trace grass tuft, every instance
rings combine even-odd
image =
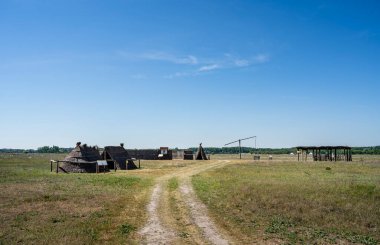
[[[128,236],[131,232],[136,230],[136,226],[135,228],[133,225],[126,223],[125,223],[121,225],[119,229],[120,229],[121,234],[122,234],[126,236]]]
[[[168,187],[170,191],[174,191],[178,189],[179,183],[178,184],[178,179],[174,177],[174,178],[169,179],[168,186]]]
[[[294,227],[294,225],[289,219],[279,216],[275,216],[277,217],[273,217],[269,225],[265,230],[265,232],[270,233],[276,233],[285,232],[288,228],[293,227]]]

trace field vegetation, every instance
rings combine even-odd
[[[193,177],[192,182],[199,197],[207,205],[212,216],[224,229],[230,231],[232,236],[237,238],[239,242],[248,244],[254,241],[264,241],[277,243],[302,244],[327,244],[344,243],[378,244],[380,239],[380,157],[355,157],[353,162],[296,162],[288,156],[282,156],[279,161],[268,161],[234,160],[235,164],[223,168],[201,173]]]
[[[284,155],[274,155],[272,161],[267,160],[270,155],[261,155],[261,161],[252,161],[252,154],[246,153],[240,161],[237,154],[212,155],[210,164],[225,159],[231,159],[226,167],[204,172],[193,177],[192,182],[199,197],[209,208],[209,212],[216,223],[240,243],[250,244],[254,241],[263,242],[312,244],[347,243],[378,244],[380,221],[380,158],[376,156],[354,156],[354,163],[310,162],[296,162],[296,156]],[[142,238],[138,231],[145,225],[148,218],[146,209],[154,185],[159,178],[176,173],[180,175],[197,168],[197,161],[141,161],[141,169],[130,171],[123,171],[95,174],[58,174],[50,172],[49,159],[62,159],[66,154],[0,154],[0,244],[22,243],[27,244],[98,244],[103,243],[118,244],[122,243],[139,244]],[[179,190],[180,178],[171,176],[167,181],[166,202],[163,214],[178,231],[179,241],[204,241],[194,224],[189,226],[191,222],[189,211]]]
[[[139,176],[121,171],[104,174],[60,174],[50,173],[49,158],[61,159],[64,155],[34,154],[22,154],[16,155],[2,154],[0,158],[0,222],[0,244],[20,243],[27,244],[76,244],[109,243],[117,244],[124,243],[133,243],[139,239],[135,231],[142,226],[146,219],[145,208],[149,195],[149,190],[152,185],[152,178],[147,175]]]

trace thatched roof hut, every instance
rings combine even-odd
[[[107,161],[109,170],[110,169],[119,169],[126,170],[137,169],[137,167],[131,159],[127,151],[124,147],[124,144],[120,144],[120,146],[107,146],[105,147],[101,157],[102,157],[103,160],[114,160],[112,161]]]
[[[207,156],[206,155],[202,146],[202,143],[200,143],[199,147],[195,156],[195,159],[198,160],[208,160]]]
[[[60,170],[64,172],[94,173],[96,172],[97,160],[102,160],[97,147],[92,147],[85,144],[81,145],[81,142],[77,142],[76,146],[66,157],[62,162],[60,166]]]

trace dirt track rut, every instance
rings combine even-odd
[[[158,178],[152,193],[149,205],[147,207],[148,217],[148,221],[144,227],[139,231],[142,236],[144,244],[220,244],[222,245],[231,243],[231,239],[227,237],[225,233],[218,228],[210,218],[206,207],[196,196],[192,187],[190,178],[194,175],[211,169],[218,168],[228,165],[230,162],[226,160],[218,161],[203,161],[163,176]],[[167,190],[168,179],[177,178],[179,185],[178,192],[174,194]]]

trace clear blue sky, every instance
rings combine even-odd
[[[173,1],[117,0],[113,1],[51,0],[1,0],[0,5],[0,148],[35,148],[43,145],[74,146],[76,141],[102,146],[125,142],[127,148],[174,147],[190,147],[202,142],[206,146],[218,146],[241,137],[258,136],[257,147],[287,147],[299,145],[380,145],[380,1]],[[247,141],[244,146],[253,146],[255,141]]]

